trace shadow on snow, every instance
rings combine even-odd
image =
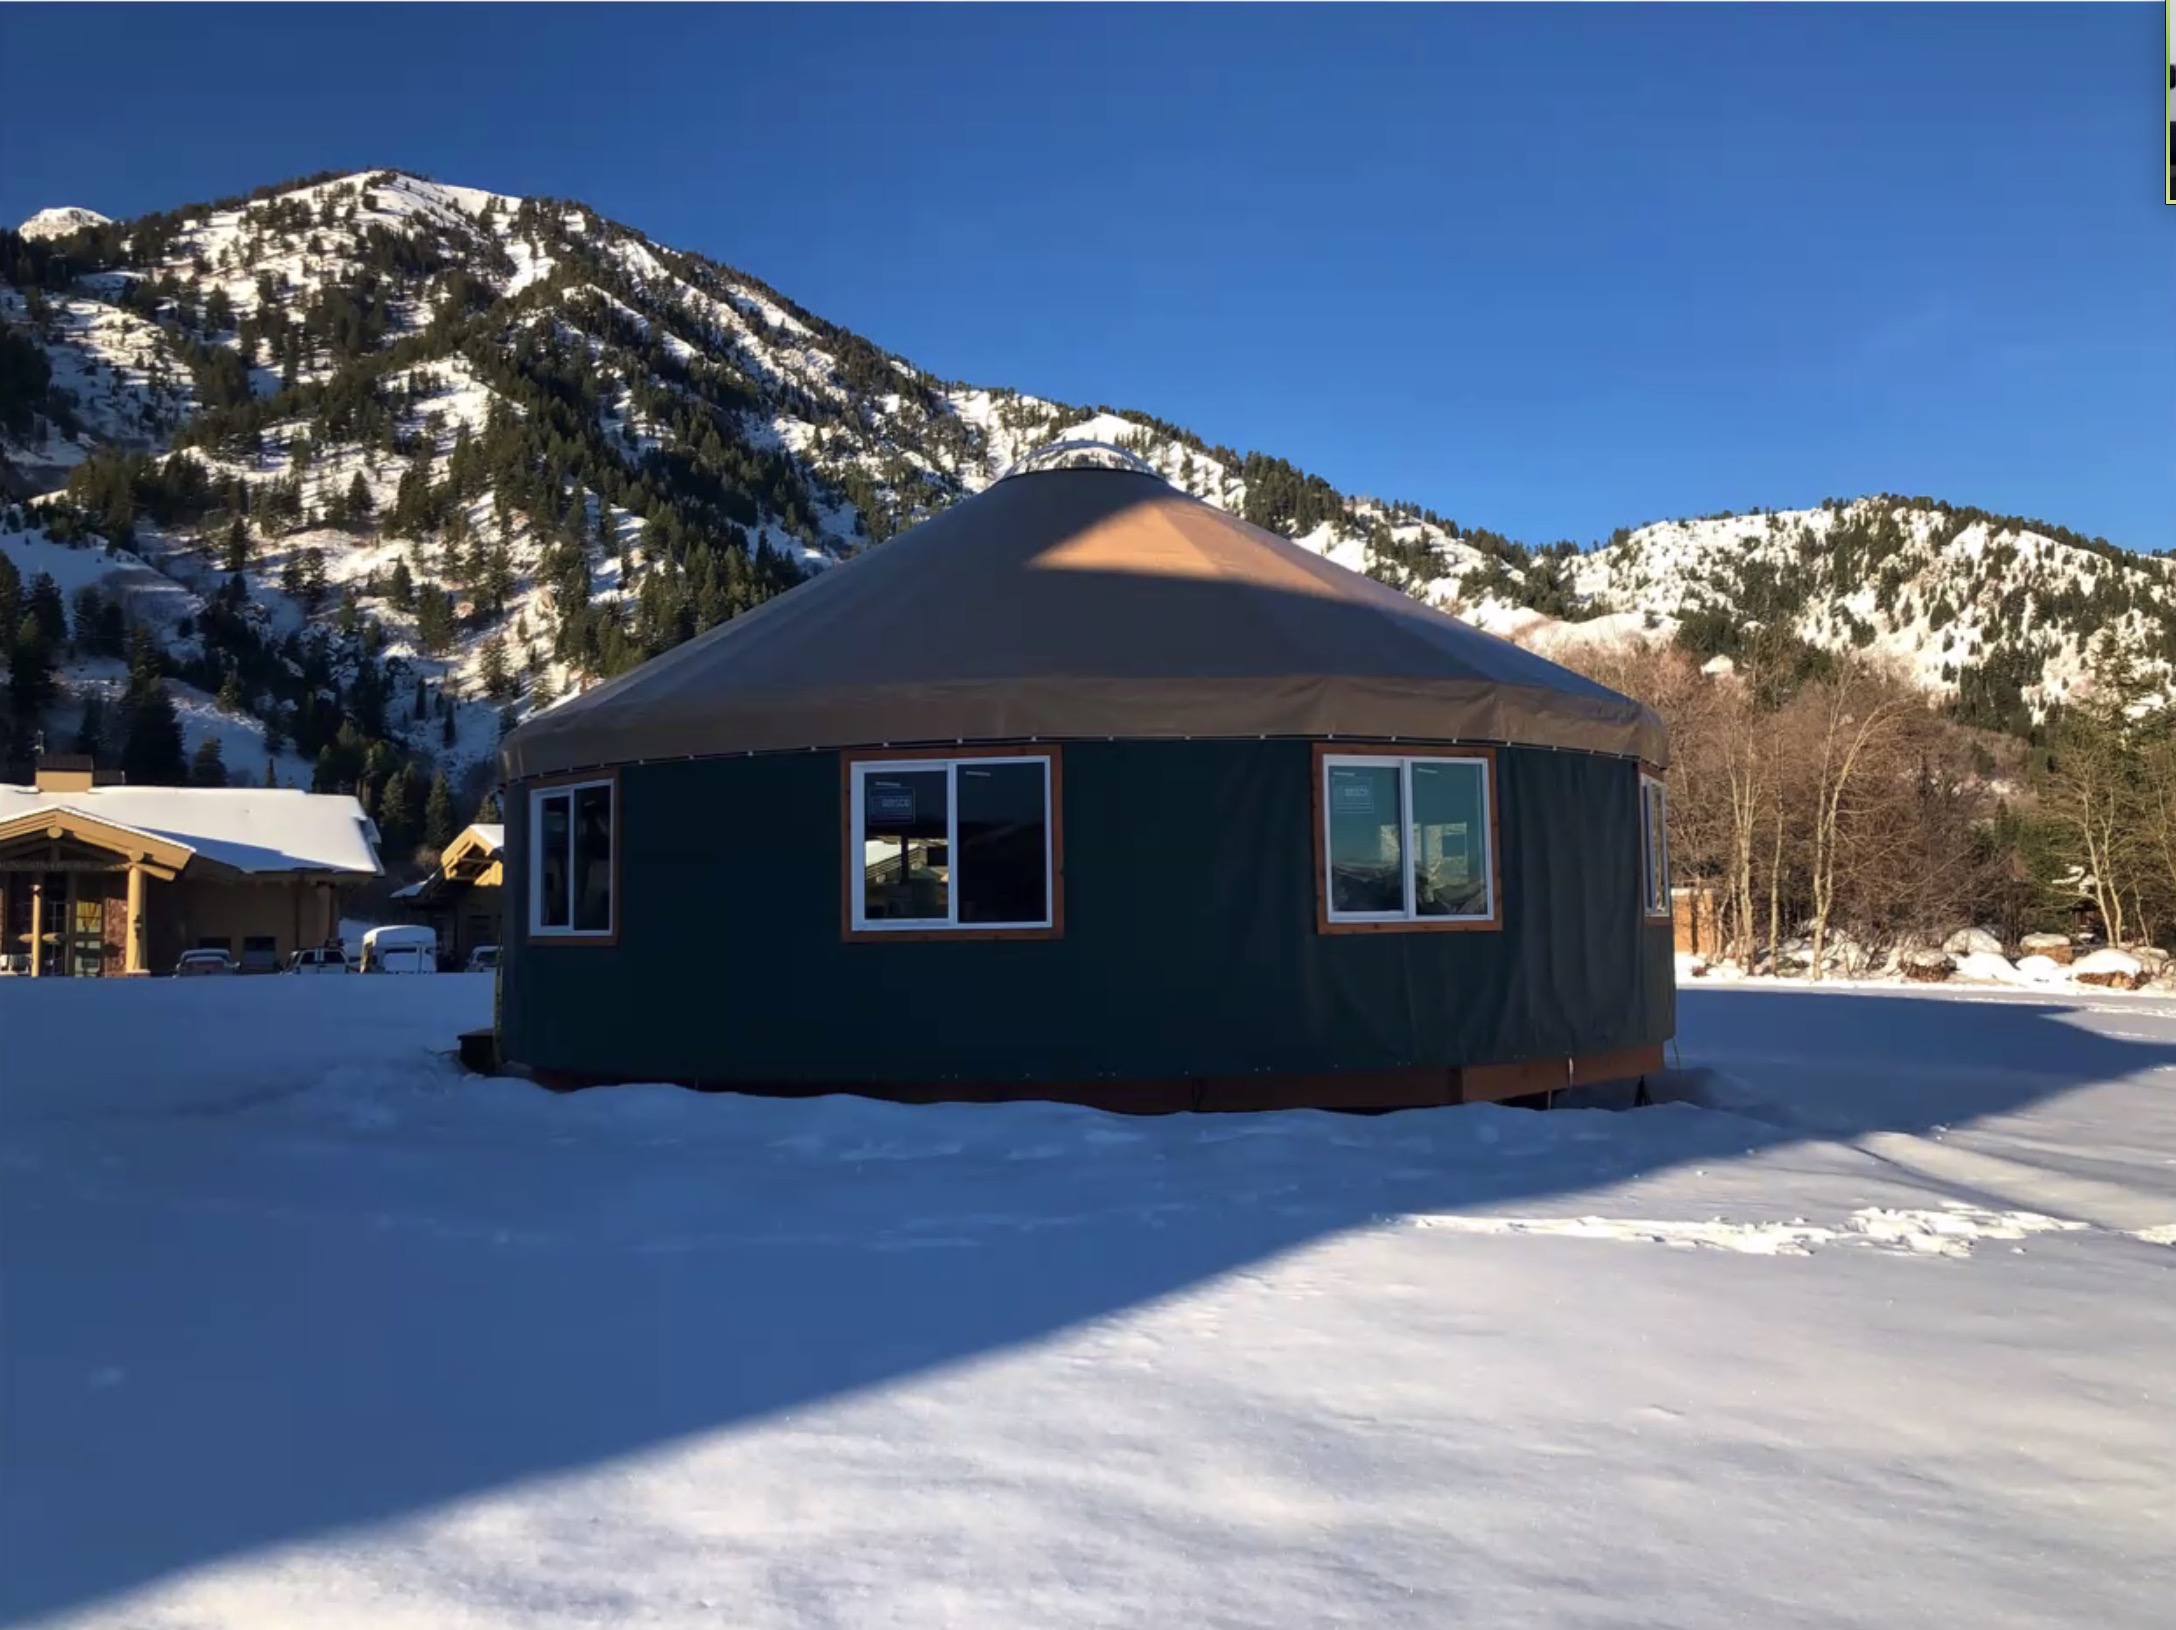
[[[364,1123],[328,1139],[323,1122],[197,1115],[12,1125],[5,1142],[0,1341],[0,1619],[15,1623],[124,1592],[178,1571],[619,1458],[1055,1336],[1338,1232],[1406,1212],[1466,1210],[1573,1191],[1804,1136],[1742,1118],[1670,1109],[1609,1119],[1598,1136],[1527,1147],[1528,1117],[1453,1108],[1378,1117],[1181,1118],[1150,1123],[1084,1112],[700,1099],[730,1130],[688,1136],[689,1116],[651,1098],[612,1122],[592,1094],[521,1114],[501,1140],[490,1119],[444,1115],[423,1141]],[[1796,1058],[1834,1071],[1823,1131],[1916,1130],[2002,1112],[2097,1082],[2176,1063],[2176,1047],[2112,1038],[2067,1024],[2061,1005],[1697,990],[1681,993],[1684,1063]],[[38,1010],[0,991],[0,1018],[17,1038]],[[104,1040],[81,1036],[88,1080]],[[1501,1149],[1474,1135],[1483,1125],[1511,1132]]]

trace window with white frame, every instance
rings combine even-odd
[[[1430,755],[1325,755],[1321,758],[1325,917],[1329,923],[1490,924],[1496,919],[1490,813],[1492,764],[1487,757]]]
[[[1048,754],[857,761],[852,764],[850,854],[851,924],[854,931],[1028,931],[1053,929],[1056,880],[1052,812],[1052,759]]]
[[[535,937],[609,937],[615,931],[615,837],[614,785],[610,778],[534,789],[529,797],[529,931]]]
[[[1665,918],[1671,914],[1669,883],[1666,788],[1664,781],[1643,772],[1641,782],[1643,903],[1646,915]]]

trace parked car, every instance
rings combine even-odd
[[[236,973],[236,965],[230,953],[221,949],[201,948],[183,952],[174,970],[176,977],[189,976],[230,975]]]
[[[362,973],[431,974],[438,972],[437,936],[431,927],[420,925],[387,925],[370,929],[363,937]]]
[[[267,936],[260,943],[244,943],[237,965],[237,972],[243,974],[276,974],[282,970],[275,942]]]
[[[483,945],[473,948],[464,971],[473,972],[491,972],[497,969],[499,962],[499,947],[495,945]]]
[[[328,946],[302,949],[290,954],[287,972],[309,975],[345,974],[352,971],[342,948],[337,946]]]

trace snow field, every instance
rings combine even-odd
[[[2176,1002],[1734,989],[1683,993],[1682,1064],[1654,1110],[1122,1118],[1057,1105],[939,1106],[701,1096],[653,1086],[561,1097],[461,1076],[445,1053],[490,1011],[489,979],[0,981],[0,1453],[0,1612],[9,1622],[99,1625],[1238,1625],[2159,1625],[2176,1580],[2166,1355],[2176,1341]]]

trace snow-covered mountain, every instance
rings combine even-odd
[[[109,218],[89,209],[71,206],[42,209],[23,222],[17,231],[25,238],[36,240],[66,237],[81,229],[109,224]]]
[[[0,397],[0,474],[27,503],[8,542],[26,578],[43,552],[103,539],[178,585],[199,609],[172,620],[176,665],[207,692],[241,668],[245,708],[309,754],[363,683],[368,726],[412,752],[481,765],[503,720],[655,653],[989,483],[1023,453],[1061,434],[1125,444],[1186,489],[1490,628],[1553,650],[1584,640],[1676,639],[1708,654],[1733,655],[1753,625],[1785,626],[1818,648],[1884,651],[1985,723],[2028,722],[2075,684],[2093,635],[2114,625],[2164,680],[2176,661],[2176,589],[2171,564],[2051,527],[1920,499],[1868,498],[1812,510],[1643,525],[1593,550],[1531,548],[1409,505],[1345,494],[1283,459],[1221,447],[1143,413],[1070,405],[941,379],[808,312],[752,277],[654,242],[573,202],[508,196],[382,171],[323,177],[116,224],[87,211],[45,211],[0,245],[0,314],[14,382]]]

